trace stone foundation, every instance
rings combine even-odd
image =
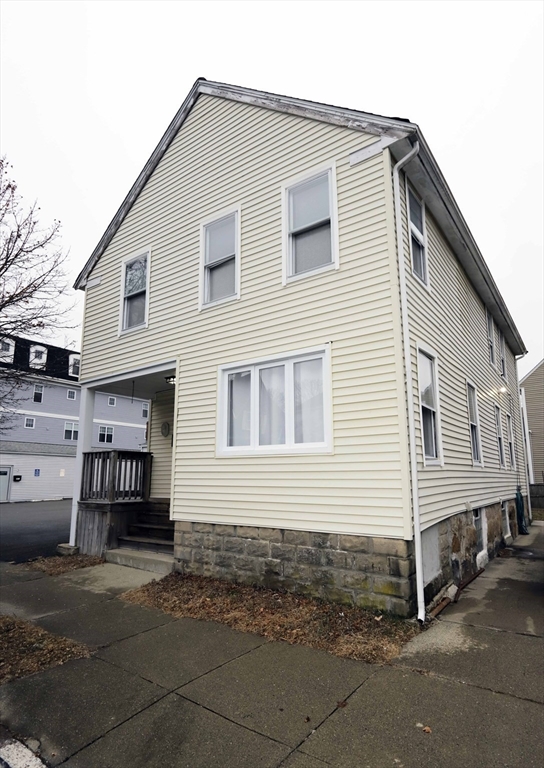
[[[415,565],[413,555],[413,542],[396,539],[320,533],[266,528],[176,522],[174,552],[176,570],[185,573],[196,574],[289,591],[337,603],[381,610],[407,617],[415,612]]]

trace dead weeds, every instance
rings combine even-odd
[[[41,557],[27,563],[26,566],[32,570],[41,571],[51,576],[56,576],[79,569],[99,565],[105,562],[103,558],[86,555],[62,555],[64,556]]]
[[[90,653],[86,646],[71,640],[54,635],[26,621],[9,616],[0,616],[0,684],[36,673],[50,667],[60,665],[72,659],[89,657]]]
[[[186,617],[223,623],[237,630],[261,635],[272,640],[279,640],[323,650],[337,656],[361,660],[372,663],[386,663],[398,655],[404,644],[421,631],[417,625],[386,615],[380,615],[371,611],[328,603],[287,593],[227,582],[205,577],[173,573],[163,578],[126,593],[121,597],[126,601],[161,610],[178,618]]]

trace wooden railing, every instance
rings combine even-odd
[[[83,454],[83,466],[81,490],[81,502],[90,500],[112,502],[126,500],[140,500],[147,501],[149,497],[152,455],[148,453],[132,451],[97,451]]]

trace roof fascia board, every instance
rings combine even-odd
[[[256,90],[198,79],[195,83],[113,218],[74,284],[74,288],[83,290],[86,286],[86,279],[113,238],[189,114],[200,94],[205,94],[333,124],[380,137],[388,136],[396,140],[402,139],[415,131],[417,127],[410,123],[350,110],[289,97],[276,95]]]
[[[417,190],[422,196],[447,238],[457,257],[482,300],[490,310],[515,355],[524,355],[527,351],[525,345],[501,294],[466,222],[460,211],[449,187],[421,132],[418,127],[417,136],[420,145],[420,153],[410,163],[405,171]],[[407,142],[402,141],[390,147],[394,156],[405,154]]]

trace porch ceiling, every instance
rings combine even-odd
[[[90,388],[96,391],[101,391],[110,394],[115,394],[144,399],[152,399],[158,392],[173,389],[173,386],[166,381],[166,377],[175,376],[176,371],[174,365],[171,368],[147,373],[141,372],[132,372],[123,377],[113,377],[89,384]]]

